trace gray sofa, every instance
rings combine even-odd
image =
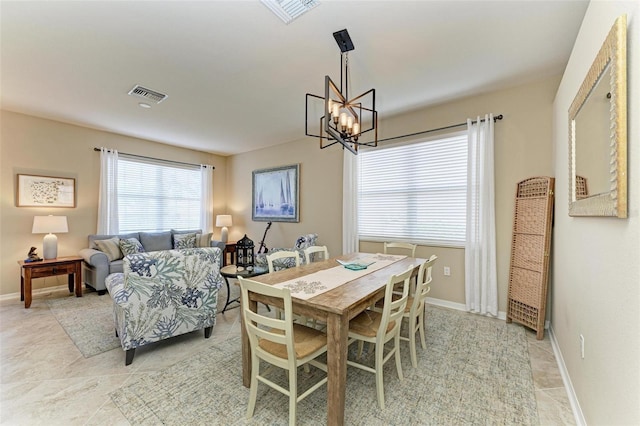
[[[123,255],[121,251],[119,256],[111,254],[112,259],[103,251],[99,250],[96,241],[101,240],[108,240],[116,237],[123,239],[135,238],[140,242],[145,252],[149,252],[175,249],[176,235],[196,234],[196,247],[217,247],[224,251],[225,242],[211,240],[212,234],[203,234],[201,230],[190,230],[182,231],[172,230],[160,232],[138,232],[116,235],[88,235],[88,248],[81,249],[79,254],[83,259],[82,279],[85,285],[93,288],[101,295],[106,293],[105,279],[109,274],[123,272]]]

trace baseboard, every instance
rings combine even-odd
[[[66,285],[61,285],[48,287],[37,289],[32,289],[32,295],[39,295],[49,293],[54,290],[67,289],[68,291],[68,285],[64,284]],[[12,293],[0,295],[0,301],[11,300],[20,300],[20,292]]]
[[[549,325],[548,329],[552,347],[558,366],[568,397],[577,426],[586,426],[586,422],[583,415],[580,405],[571,382],[570,377],[560,350],[559,345],[554,334],[552,325]]]
[[[463,304],[446,300],[427,297],[426,302],[428,304],[448,308],[461,311],[467,311],[465,303]],[[499,310],[497,319],[506,320],[506,312]]]

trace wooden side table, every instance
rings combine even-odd
[[[25,308],[29,308],[32,300],[32,279],[48,277],[59,275],[69,275],[68,280],[69,291],[71,292],[75,289],[76,297],[82,297],[82,284],[81,271],[83,258],[78,256],[70,256],[66,257],[61,257],[33,262],[17,261],[21,268],[21,301],[25,301]]]
[[[236,242],[227,242],[224,250],[223,251],[223,267],[229,265],[234,265],[235,263],[236,246]],[[229,254],[229,261],[227,261],[227,254]]]

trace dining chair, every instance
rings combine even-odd
[[[267,260],[269,273],[272,273],[278,270],[285,269],[293,266],[298,267],[300,266],[300,259],[298,253],[294,251],[280,251],[272,253],[266,255]],[[275,313],[277,318],[281,319],[283,314],[282,310],[278,308],[275,308]],[[306,323],[306,318],[302,318],[302,322]]]
[[[415,266],[411,266],[408,270],[400,274],[391,276],[386,285],[383,308],[381,312],[366,310],[351,320],[349,324],[349,339],[348,346],[358,340],[358,358],[362,357],[363,342],[369,342],[375,344],[375,359],[374,368],[348,359],[347,364],[375,374],[376,380],[377,399],[380,409],[384,409],[383,366],[391,357],[395,356],[396,369],[399,379],[403,381],[403,376],[400,355],[400,347],[399,342],[401,322],[407,304],[410,279]],[[396,284],[402,284],[403,291],[400,297],[393,298],[393,289]],[[393,339],[393,347],[385,356],[384,352],[386,343]]]
[[[247,419],[253,417],[256,403],[258,382],[264,383],[289,397],[289,424],[295,426],[297,403],[328,382],[326,376],[312,386],[298,397],[297,378],[298,367],[305,365],[312,365],[327,373],[327,365],[316,360],[318,356],[327,352],[327,335],[321,331],[298,324],[292,322],[292,300],[289,288],[279,288],[239,277],[241,292],[242,317],[249,340],[251,351],[251,376],[249,402],[247,410]],[[279,319],[253,312],[249,307],[249,293],[257,294],[281,299],[285,314],[283,319]],[[288,390],[275,383],[259,372],[260,360],[288,371]],[[268,367],[263,374],[269,371]]]
[[[418,274],[416,287],[412,294],[409,295],[403,317],[408,319],[409,330],[408,337],[400,335],[400,339],[404,341],[409,341],[412,367],[417,367],[416,340],[416,333],[420,331],[421,347],[426,350],[425,326],[424,323],[425,305],[427,296],[430,290],[430,284],[432,281],[432,269],[433,265],[437,259],[437,255],[432,255],[429,260],[421,265]]]
[[[305,249],[304,248],[305,258],[307,264],[312,263],[312,258],[318,259],[318,255],[314,256],[313,255],[318,253],[322,253],[323,257],[323,260],[328,260],[329,258],[329,254],[328,250],[326,246],[312,246]]]
[[[300,266],[300,259],[298,253],[293,251],[280,251],[272,253],[266,255],[268,265],[269,273],[275,272],[276,270],[285,269],[291,267],[296,267]]]
[[[407,243],[401,242],[390,243],[388,242],[384,242],[384,254],[388,254],[389,253],[388,249],[392,249],[409,250],[411,253],[410,257],[415,257],[415,253],[417,246],[416,244]]]
[[[306,264],[311,264],[313,259],[319,260],[317,255],[318,253],[322,254],[323,258],[322,260],[327,260],[330,258],[328,250],[326,246],[312,246],[305,249],[304,250]],[[307,325],[324,330],[326,330],[327,324],[324,322],[315,319],[311,319],[311,320],[307,322]],[[316,254],[316,256],[313,255]]]

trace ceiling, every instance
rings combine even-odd
[[[376,105],[380,119],[409,110],[515,85],[563,72],[587,7],[588,1],[322,1],[319,6],[286,25],[258,1],[88,1],[0,2],[1,70],[1,104],[3,109],[223,155],[235,154],[304,138],[305,93],[323,95],[325,74],[340,82],[340,51],[331,33],[347,28],[356,48],[349,55],[351,73],[350,92],[355,95],[375,87]],[[127,94],[137,84],[167,94],[169,98],[147,110],[137,105],[143,100]]]

